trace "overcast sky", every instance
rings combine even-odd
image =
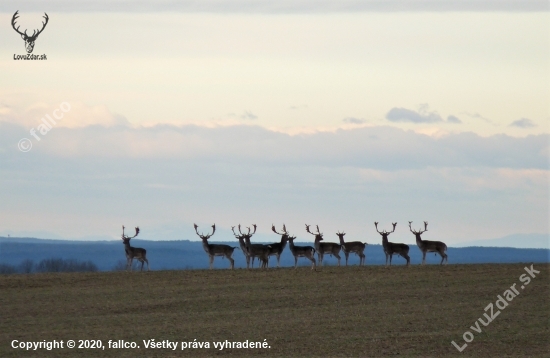
[[[30,235],[55,238],[117,238],[121,224],[141,227],[144,239],[195,239],[192,224],[219,226],[218,240],[228,240],[231,225],[257,223],[261,239],[272,240],[270,224],[284,224],[302,240],[309,240],[303,224],[318,224],[329,240],[336,241],[336,230],[348,231],[346,238],[380,243],[372,222],[379,221],[387,230],[397,220],[396,239],[415,244],[406,222],[413,220],[417,229],[426,219],[431,227],[425,238],[453,243],[527,233],[549,234],[550,37],[547,1],[222,1],[142,2],[108,1],[21,1],[15,9],[0,3],[0,235]],[[12,15],[18,9],[21,29],[39,28],[45,11],[50,20],[36,41],[33,54],[47,54],[47,61],[16,61],[13,56],[26,54],[23,39],[11,28]],[[43,118],[62,115],[50,128],[40,126]]]

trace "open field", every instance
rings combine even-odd
[[[0,276],[0,357],[26,356],[114,356],[243,356],[254,355],[277,356],[408,356],[429,357],[452,356],[485,357],[550,357],[550,284],[548,264],[534,264],[533,268],[541,272],[526,286],[518,279],[531,264],[488,264],[484,265],[413,266],[409,268],[399,265],[386,270],[383,266],[351,267],[325,267],[316,273],[307,268],[256,270],[207,270],[17,275]],[[109,340],[134,341],[140,349],[68,349],[28,351],[11,348],[12,340],[34,341],[101,340],[105,347]],[[485,313],[484,308],[515,283],[520,293],[486,328],[480,324],[481,334],[469,328]],[[272,348],[260,349],[215,349],[213,341],[265,341]],[[143,339],[178,341],[177,350],[144,348]],[[210,342],[211,349],[181,349],[181,342]],[[450,343],[454,340],[461,347],[464,343],[463,332],[471,331],[474,339],[461,353]]]

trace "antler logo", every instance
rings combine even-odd
[[[12,26],[15,31],[20,34],[24,41],[25,41],[25,45],[27,53],[32,53],[36,40],[39,34],[43,31],[47,24],[49,19],[47,13],[43,16],[46,22],[42,22],[42,29],[38,30],[33,30],[33,33],[30,37],[27,33],[27,30],[24,32],[19,31],[19,25],[16,29],[16,21],[19,16],[17,10],[14,14],[12,18]]]

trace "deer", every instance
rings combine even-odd
[[[377,231],[382,237],[382,243],[385,255],[386,255],[386,268],[388,265],[388,258],[389,256],[390,266],[391,267],[392,258],[393,254],[397,254],[401,256],[407,260],[407,266],[411,265],[410,264],[410,258],[408,254],[409,250],[409,246],[405,244],[401,243],[393,243],[388,241],[388,235],[394,232],[396,227],[397,223],[392,223],[393,229],[391,232],[385,231],[380,232],[377,226],[379,222],[375,222],[375,226]]]
[[[150,272],[149,263],[146,257],[146,250],[142,248],[134,247],[130,246],[130,240],[138,235],[140,231],[139,227],[135,227],[135,235],[131,237],[124,235],[125,226],[123,224],[122,228],[123,232],[121,238],[125,247],[125,251],[127,259],[127,270],[132,271],[132,267],[133,259],[136,258],[141,264],[141,271],[143,271],[144,262],[148,263],[147,264],[147,270]]]
[[[339,253],[341,249],[341,245],[334,243],[320,243],[323,239],[323,235],[324,234],[320,233],[318,225],[317,226],[317,233],[312,233],[309,228],[311,226],[306,224],[306,231],[311,234],[315,236],[315,241],[314,245],[318,255],[318,260],[320,267],[322,265],[324,254],[332,255],[336,257],[338,261],[338,266],[340,266],[340,258]]]
[[[244,235],[239,235],[235,232],[234,228],[236,227],[232,226],[232,230],[235,237],[238,239],[240,247],[243,252],[243,253],[245,256],[247,265],[247,269],[251,268],[250,267],[250,258],[251,258],[247,248],[246,243],[244,239]]]
[[[213,264],[215,256],[219,256],[226,257],[230,262],[230,269],[234,269],[234,260],[232,257],[235,248],[239,248],[223,244],[209,244],[208,239],[214,234],[216,229],[215,224],[212,225],[213,231],[210,235],[203,235],[198,232],[198,227],[195,223],[194,226],[196,233],[201,239],[203,243],[203,247],[205,251],[209,257],[209,263],[210,269],[213,269]]]
[[[442,265],[445,259],[446,265],[448,262],[447,253],[446,255],[447,246],[445,243],[438,241],[434,241],[422,240],[421,237],[422,234],[427,231],[428,222],[424,220],[425,229],[424,231],[420,230],[414,231],[411,226],[413,221],[409,221],[409,225],[410,231],[414,234],[416,238],[416,242],[423,255],[422,264],[425,265],[426,255],[429,252],[439,253],[441,257],[440,265]]]
[[[46,12],[43,18],[46,20],[42,22],[42,29],[38,30],[37,29],[33,30],[33,33],[30,37],[27,33],[27,30],[24,32],[19,31],[20,26],[16,27],[16,21],[19,16],[18,9],[13,15],[11,23],[13,28],[17,33],[21,35],[22,38],[25,42],[25,47],[28,54],[32,53],[36,40],[40,33],[41,33],[47,25],[49,18]]]
[[[295,246],[294,244],[295,236],[288,236],[289,248],[295,259],[295,270],[297,267],[297,262],[299,257],[304,257],[309,259],[312,263],[312,270],[316,270],[315,252],[316,252],[315,248],[311,246]]]
[[[285,247],[289,237],[288,230],[287,232],[286,227],[283,223],[283,232],[281,233],[277,232],[275,227],[272,223],[272,231],[277,234],[282,236],[280,242],[274,243],[269,245],[270,247],[270,251],[269,256],[276,256],[277,258],[277,267],[280,267],[280,256],[282,253]]]
[[[340,233],[339,231],[335,234],[339,237],[341,248],[345,255],[346,261],[346,266],[348,266],[348,262],[349,254],[353,252],[359,256],[360,260],[359,266],[364,265],[365,257],[364,250],[367,244],[367,242],[363,243],[359,241],[345,242],[344,240],[345,232]]]
[[[254,259],[257,257],[261,263],[259,268],[268,268],[268,262],[270,249],[270,245],[256,244],[252,244],[249,239],[255,234],[257,227],[254,223],[254,230],[251,234],[249,229],[251,228],[247,227],[248,231],[247,234],[242,234],[240,227],[240,224],[238,228],[245,241],[248,254],[252,260],[252,267],[253,269]]]

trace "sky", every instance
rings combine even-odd
[[[195,239],[193,222],[206,231],[214,222],[219,230],[212,240],[232,240],[231,226],[258,224],[258,240],[276,241],[270,225],[285,226],[302,241],[311,240],[303,224],[318,225],[328,241],[337,241],[336,231],[347,231],[346,238],[380,244],[374,221],[389,231],[392,222],[399,222],[392,239],[414,244],[408,221],[417,229],[427,220],[430,228],[423,238],[451,244],[521,234],[549,234],[550,200],[550,33],[548,1],[272,1],[206,1],[21,1],[16,5],[0,3],[0,235],[77,239],[117,239],[121,225],[141,227],[141,238],[158,240]],[[16,60],[26,54],[24,42],[10,24],[17,9],[19,29],[39,29],[46,11],[49,21],[36,40],[33,55],[47,55],[47,61]]]

